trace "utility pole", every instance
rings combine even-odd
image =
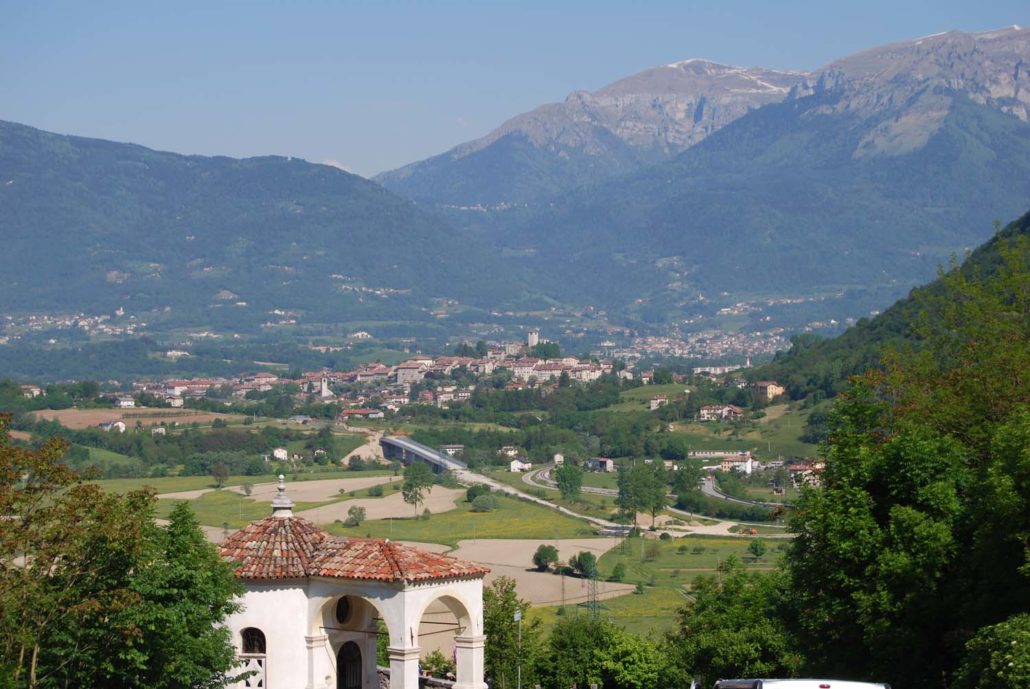
[[[518,656],[517,679],[517,689],[521,689],[521,677],[522,647],[522,608],[516,608],[514,615],[514,619],[518,624]]]

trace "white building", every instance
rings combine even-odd
[[[234,686],[294,689],[377,689],[376,644],[380,622],[385,624],[389,640],[390,685],[392,689],[419,689],[420,623],[429,606],[442,604],[455,618],[456,689],[485,689],[482,585],[488,569],[472,563],[378,539],[335,537],[292,513],[293,502],[286,496],[283,476],[279,476],[279,494],[273,501],[273,514],[230,535],[220,547],[223,558],[237,562],[236,575],[245,587],[241,610],[226,621],[245,668],[254,673]]]
[[[272,455],[275,460],[283,461],[287,461],[289,458],[289,454],[287,448],[274,448]]]
[[[532,468],[532,464],[528,462],[524,462],[518,459],[510,461],[510,472],[514,473],[526,471],[530,470]]]

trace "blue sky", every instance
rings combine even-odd
[[[730,64],[812,69],[866,47],[952,29],[976,31],[1030,22],[1030,5],[1025,1],[874,0],[768,1],[733,0],[625,2],[561,0],[522,2],[461,1],[229,2],[178,0],[171,2],[20,2],[0,0],[0,117],[53,131],[131,142],[184,153],[241,156],[269,154],[292,155],[318,162],[332,159],[365,176],[426,157],[483,134],[511,116],[580,89],[591,90],[645,68],[696,56]]]

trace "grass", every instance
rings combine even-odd
[[[456,547],[459,541],[478,538],[504,539],[509,538],[532,539],[576,538],[594,535],[594,531],[586,522],[566,516],[542,506],[505,496],[496,496],[500,507],[492,512],[476,513],[471,511],[471,505],[461,501],[455,510],[432,516],[426,520],[410,518],[368,521],[355,528],[327,525],[327,530],[338,535],[386,538],[438,543]]]
[[[679,382],[679,384],[653,385],[648,385],[620,392],[620,402],[606,408],[607,410],[620,411],[648,411],[651,397],[658,395],[666,395],[670,401],[684,394],[689,387]]]
[[[103,464],[123,465],[134,461],[132,457],[102,448],[86,447],[88,451],[90,460],[96,462]]]
[[[151,486],[158,494],[204,489],[217,488],[212,476],[179,476],[174,477],[118,479],[107,479],[94,482],[108,492],[123,493]],[[288,477],[289,482],[314,480],[356,478],[375,476],[392,475],[391,471],[385,469],[368,471],[333,471],[302,473]],[[277,479],[273,474],[253,476],[230,476],[225,486],[235,486],[250,483],[256,484],[273,482]]]
[[[270,515],[269,503],[256,501],[233,491],[216,490],[205,494],[196,499],[188,501],[198,520],[203,525],[219,527],[226,525],[232,529],[242,528],[251,522]],[[170,499],[158,500],[156,511],[157,517],[167,517],[177,504],[185,501]],[[294,508],[296,512],[338,502],[339,499],[319,502],[296,502]]]
[[[590,487],[613,489],[618,489],[618,476],[617,472],[596,472],[586,471],[583,476],[583,486]]]
[[[622,563],[626,572],[624,583],[644,583],[644,594],[632,594],[601,602],[603,615],[629,630],[640,634],[672,630],[675,625],[675,613],[685,600],[685,595],[696,576],[712,574],[720,562],[732,555],[743,561],[750,570],[772,570],[775,566],[778,554],[775,542],[767,542],[768,552],[758,561],[747,553],[749,539],[696,536],[686,536],[667,541],[631,538],[602,556],[599,562],[600,579],[607,579],[617,564]],[[546,612],[542,618],[547,621]]]
[[[615,497],[587,493],[582,493],[577,501],[569,501],[562,499],[557,489],[549,488],[538,488],[527,484],[522,481],[523,474],[510,472],[501,469],[485,472],[490,478],[532,495],[542,498],[583,515],[605,519],[612,519],[615,511]]]

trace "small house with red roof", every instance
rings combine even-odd
[[[391,689],[419,689],[420,625],[428,607],[443,604],[453,615],[457,689],[484,689],[483,579],[489,570],[477,564],[381,539],[338,537],[293,514],[293,502],[286,496],[284,479],[281,475],[271,515],[228,536],[219,548],[223,558],[236,564],[235,574],[245,588],[240,610],[226,621],[247,675],[235,687],[287,687],[379,689],[375,645],[382,625],[387,636]]]

